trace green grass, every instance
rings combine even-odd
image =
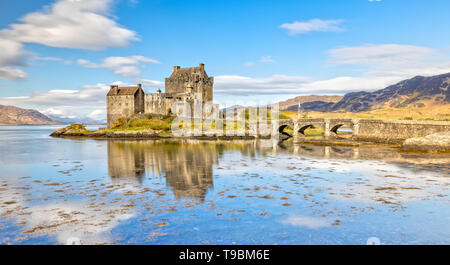
[[[109,129],[106,131],[131,131],[150,130],[166,132],[171,130],[171,124],[174,118],[175,117],[171,117],[164,116],[161,118],[144,117],[126,118],[121,118]]]
[[[82,134],[87,135],[89,135],[95,132],[95,131],[90,130],[86,130],[82,132]]]

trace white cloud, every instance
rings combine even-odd
[[[410,45],[388,44],[375,45],[369,44],[355,47],[342,47],[330,50],[327,53],[333,66],[349,65],[361,67],[362,74],[353,76],[340,76],[328,79],[318,80],[312,80],[306,77],[296,76],[275,75],[267,77],[256,78],[241,76],[216,76],[215,81],[215,94],[220,95],[232,95],[236,96],[249,95],[283,95],[290,94],[294,95],[315,94],[340,94],[357,91],[372,91],[384,88],[397,82],[419,75],[431,76],[450,72],[450,61],[438,51],[430,48]]]
[[[106,95],[110,89],[109,85],[100,83],[95,85],[84,85],[78,90],[64,90],[36,91],[31,96],[11,97],[6,97],[0,98],[0,105],[12,105],[21,107],[37,109],[39,111],[45,114],[63,118],[91,118],[97,120],[101,120],[106,119]],[[142,80],[143,87],[151,87],[158,84],[161,88],[162,82],[150,80]],[[127,86],[128,84],[121,81],[114,81],[111,85]]]
[[[16,81],[25,79],[27,76],[27,74],[21,70],[19,69],[8,67],[0,67],[0,78],[5,79],[11,81]]]
[[[216,94],[229,95],[241,95],[264,94],[274,94],[291,93],[297,90],[300,85],[308,83],[309,79],[302,77],[279,75],[275,75],[265,78],[253,78],[242,76],[215,76],[215,84],[214,91]]]
[[[37,43],[52,47],[73,48],[93,50],[100,50],[109,47],[125,47],[132,41],[137,40],[136,33],[120,26],[113,20],[107,17],[113,0],[60,0],[50,6],[46,6],[42,11],[34,12],[26,15],[19,20],[23,23],[9,25],[9,28],[0,31],[0,37],[23,43]]]
[[[164,86],[164,83],[160,81],[152,80],[147,80],[143,79],[139,82],[144,86],[142,87],[155,88],[160,88]]]
[[[259,62],[264,63],[275,63],[275,60],[271,57],[273,56],[264,56],[260,58]]]
[[[362,91],[360,90],[370,91],[386,87],[394,82],[399,81],[395,78],[356,77],[346,76],[323,80],[314,81],[307,77],[279,75],[272,75],[274,76],[259,78],[254,78],[242,76],[219,76],[215,77],[215,82],[214,93],[217,95],[231,95],[236,96],[281,95],[328,94],[341,94],[354,91]]]
[[[86,116],[88,117],[95,120],[100,120],[105,119],[106,115],[106,109],[104,108],[100,109],[96,109],[94,110],[89,114]]]
[[[245,63],[244,66],[249,67],[255,66],[258,63],[275,63],[275,61],[272,56],[262,56],[258,61],[257,63],[250,61]]]
[[[99,84],[95,85],[85,85],[79,90],[53,90],[45,92],[39,91],[34,92],[31,96],[13,97],[6,97],[0,98],[0,104],[5,105],[11,105],[34,108],[46,114],[49,114],[65,118],[82,118],[87,116],[97,109],[106,108],[106,95],[109,90],[109,85],[103,84]],[[116,82],[114,83],[122,85],[122,82]]]
[[[26,65],[25,61],[25,57],[29,55],[23,50],[23,46],[21,43],[6,39],[2,38],[0,38],[0,66],[24,66]]]
[[[0,74],[0,78],[13,81],[24,79],[27,75],[21,70],[10,67],[15,66],[26,66],[26,59],[31,56],[23,50],[23,43],[35,43],[53,47],[68,48],[74,48],[92,50],[101,50],[110,47],[126,47],[131,41],[138,40],[136,33],[119,25],[109,17],[109,10],[114,1],[112,0],[59,0],[49,6],[45,6],[41,11],[30,13],[20,19],[21,23],[11,24],[8,28],[0,30]],[[71,62],[66,60],[57,60],[51,57],[39,57],[33,56],[35,60],[59,61],[64,64],[71,64]],[[129,69],[130,73],[136,69]],[[127,70],[122,69],[126,75]]]
[[[35,55],[34,55],[30,58],[35,61],[53,62],[58,62],[62,64],[68,65],[72,64],[72,61],[63,59],[62,58],[54,57],[43,57]]]
[[[222,97],[229,100],[231,96],[265,96],[276,102],[280,97],[289,95],[324,94],[342,94],[355,91],[373,91],[417,75],[435,75],[450,72],[450,62],[440,51],[418,46],[390,44],[366,45],[351,47],[340,47],[327,52],[334,66],[350,65],[359,67],[363,70],[360,74],[352,76],[339,76],[327,79],[317,80],[301,76],[273,75],[266,77],[251,77],[235,75],[224,75],[215,77],[214,91],[216,100]],[[0,98],[0,104],[23,106],[37,106],[40,110],[53,109],[50,111],[60,111],[68,115],[86,116],[91,115],[99,116],[103,115],[99,110],[105,108],[105,96],[109,89],[109,85],[101,84],[84,86],[79,90],[54,90],[47,92],[36,92],[29,97]],[[132,56],[132,61],[127,57],[119,57],[124,59],[104,60],[100,65],[87,61],[82,62],[87,66],[97,67],[109,65],[111,69],[120,68],[124,62],[134,61],[143,62],[158,62],[149,58]],[[160,81],[140,79],[144,87],[153,88],[162,88],[164,83]],[[119,85],[127,85],[121,82],[114,82]]]
[[[436,75],[450,72],[450,61],[448,57],[440,51],[430,48],[410,45],[388,44],[375,45],[373,44],[366,44],[366,45],[350,47],[342,47],[331,50],[327,52],[330,57],[332,63],[338,65],[353,65],[367,67],[364,74],[369,77],[395,79],[399,81],[417,75]]]
[[[305,34],[311,32],[338,32],[345,31],[345,29],[339,26],[345,21],[343,20],[330,20],[313,19],[306,21],[296,21],[292,23],[286,23],[281,25],[280,27],[287,30],[290,35],[298,35]]]
[[[251,67],[255,65],[255,63],[253,62],[246,62],[244,65],[244,66],[249,67]]]
[[[105,68],[109,70],[115,74],[126,77],[133,77],[137,76],[141,74],[140,67],[144,67],[142,63],[149,63],[160,64],[160,62],[154,59],[142,56],[131,56],[127,57],[108,57],[103,60],[100,64],[93,63],[87,60],[81,59],[77,60],[78,64],[84,67],[91,68]]]
[[[68,118],[72,119],[77,118],[77,115],[75,113],[71,112],[70,108],[61,107],[57,107],[53,108],[39,108],[39,111],[44,114],[58,117],[63,118]]]
[[[330,50],[327,52],[335,64],[350,64],[373,65],[384,65],[388,64],[392,65],[405,64],[409,64],[416,61],[422,62],[423,58],[438,53],[436,50],[424,47],[410,45],[388,44],[377,45],[371,44],[366,44],[368,45],[349,47],[343,47]]]
[[[21,70],[11,66],[25,66],[26,64],[25,60],[28,55],[30,55],[23,50],[23,45],[20,43],[6,39],[0,38],[0,78],[11,81],[15,81],[25,79],[27,76],[27,74]]]

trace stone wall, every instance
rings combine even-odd
[[[385,141],[399,141],[414,137],[421,137],[435,133],[442,132],[450,132],[450,122],[444,121],[419,121],[397,120],[358,119],[340,119],[332,118],[330,119],[319,118],[315,119],[299,119],[294,121],[290,120],[280,120],[280,126],[285,125],[294,126],[294,137],[302,137],[301,130],[311,125],[325,129],[325,136],[331,136],[335,135],[332,131],[335,126],[338,127],[342,124],[341,128],[351,128],[355,139]]]
[[[446,132],[450,131],[450,122],[440,121],[422,121],[388,120],[360,119],[357,123],[358,129],[357,138],[362,139],[398,140],[402,140],[414,137],[420,137],[439,132]]]
[[[200,63],[200,67],[185,68],[181,69],[177,66],[174,67],[174,71],[171,77],[165,79],[165,92],[168,94],[174,94],[172,95],[181,94],[193,94],[198,93],[202,94],[202,98],[205,102],[213,100],[213,89],[214,77],[208,77],[204,69],[204,65]]]
[[[139,91],[135,94],[135,98],[134,101],[135,101],[134,105],[135,109],[134,108],[134,113],[144,113],[145,109],[144,100],[145,102],[145,93],[141,90],[137,90]]]
[[[166,95],[163,93],[156,93],[154,94],[145,94],[145,98],[144,105],[145,103],[145,108],[144,110],[145,114],[152,114],[165,115],[169,114],[173,103],[177,100],[173,98],[166,98]]]
[[[114,124],[117,119],[121,117],[132,116],[135,112],[135,95],[118,95],[116,96],[107,96],[107,117],[108,127]]]

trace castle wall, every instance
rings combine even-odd
[[[118,118],[122,117],[131,116],[135,113],[135,100],[134,95],[117,95],[115,96],[107,96],[107,119],[108,127],[112,126]]]
[[[145,93],[141,90],[137,90],[139,91],[135,94],[134,103],[134,113],[141,113],[145,112]]]
[[[154,94],[145,94],[145,101],[144,99],[145,111],[144,109],[145,114],[149,114],[166,115],[170,113],[170,110],[173,104],[176,100],[175,98],[166,98],[166,94],[162,93],[156,93]]]
[[[205,94],[203,96],[204,102],[212,102],[213,100],[213,89],[214,77],[209,77],[208,83],[207,84],[204,90],[205,92]]]
[[[169,94],[171,94],[184,93],[186,90],[186,82],[190,81],[187,79],[189,78],[175,78],[177,79],[171,78],[166,78],[165,81],[165,92]]]
[[[192,74],[185,74],[175,77],[165,78],[165,93],[170,94],[201,93],[202,95],[203,101],[212,101],[213,97],[213,89],[214,77],[209,77],[203,72]]]

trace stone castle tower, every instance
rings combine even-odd
[[[206,74],[204,65],[202,62],[198,67],[182,68],[178,66],[174,66],[172,75],[165,79],[165,94],[158,88],[157,93],[147,94],[144,93],[140,84],[136,86],[126,87],[120,87],[112,85],[107,96],[107,111],[108,127],[112,126],[119,117],[129,117],[136,114],[171,115],[170,111],[173,104],[178,101],[183,101],[187,102],[192,106],[194,99],[194,95],[197,93],[201,94],[203,102],[208,102],[213,100],[213,88],[214,78],[210,77]]]
[[[107,95],[107,122],[109,128],[116,120],[121,117],[128,117],[138,113],[143,113],[145,109],[144,106],[144,97],[145,95],[140,84],[136,86],[124,87],[119,87],[116,85],[111,85],[110,90]]]

